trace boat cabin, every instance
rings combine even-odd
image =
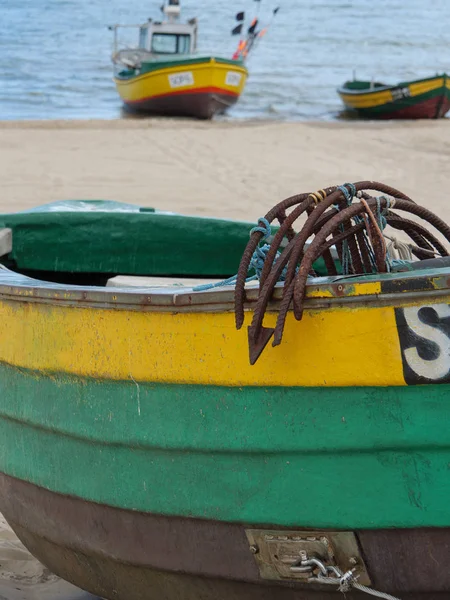
[[[195,22],[185,24],[168,22],[158,22],[151,21],[141,26],[139,32],[139,48],[147,51],[154,55],[166,55],[191,54],[195,52],[197,39],[197,23]]]
[[[166,19],[162,21],[157,21],[150,18],[146,23],[139,25],[115,25],[109,28],[114,30],[114,53],[113,57],[124,59],[123,53],[128,54],[131,49],[127,49],[119,51],[117,47],[118,42],[117,35],[118,29],[125,28],[133,28],[138,29],[138,44],[136,50],[143,55],[148,54],[153,57],[183,55],[188,55],[196,52],[197,42],[197,19],[193,18],[184,23],[179,22],[180,10],[180,5],[179,0],[168,0],[167,4],[164,4],[161,9]]]

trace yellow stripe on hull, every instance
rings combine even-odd
[[[380,106],[392,101],[392,95],[390,91],[382,91],[374,93],[370,93],[362,95],[358,94],[357,96],[352,94],[348,94],[342,93],[341,96],[345,104],[354,108],[366,108]]]
[[[444,81],[442,77],[428,81],[413,83],[408,86],[411,96],[412,97],[420,95],[425,94],[434,90],[444,87]]]
[[[368,386],[405,385],[397,326],[393,307],[363,307],[307,310],[299,323],[289,313],[282,344],[275,348],[268,346],[255,366],[249,366],[246,327],[239,331],[235,329],[234,315],[230,312],[206,313],[176,313],[84,308],[19,301],[0,301],[0,361],[17,367],[47,372],[60,372],[101,379],[240,386],[252,385],[277,386]],[[266,326],[274,326],[277,313],[268,313],[265,322]],[[250,324],[251,312],[246,314],[246,325]],[[450,298],[440,298],[439,302],[450,302]]]
[[[382,90],[378,91],[371,91],[363,94],[359,93],[339,93],[345,104],[355,109],[368,108],[374,108],[386,104],[395,100],[390,90]],[[410,84],[402,87],[409,90],[409,97],[413,97],[428,93],[444,86],[444,79],[440,77],[434,79]],[[449,85],[448,80],[446,85]]]
[[[220,93],[239,96],[244,88],[248,73],[246,68],[238,64],[234,65],[223,63],[211,59],[201,63],[177,65],[173,67],[168,67],[148,72],[138,76],[128,79],[115,78],[117,89],[124,102],[131,104],[156,97],[179,94],[184,92],[189,93],[196,93],[209,89],[214,89]]]

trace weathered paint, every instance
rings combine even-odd
[[[64,374],[45,375],[2,365],[0,369],[0,434],[2,441],[0,471],[51,490],[103,504],[139,511],[231,521],[302,527],[363,528],[449,526],[448,496],[450,492],[448,468],[450,461],[448,385],[429,385],[425,394],[422,387],[354,388],[230,387],[143,384],[134,381],[110,382],[70,377]]]
[[[324,281],[323,309],[308,307],[300,323],[289,314],[282,345],[267,349],[254,367],[248,365],[246,330],[236,331],[228,291],[215,291],[203,294],[148,292],[154,303],[142,304],[142,291],[90,290],[36,282],[4,270],[0,271],[0,472],[63,494],[126,509],[173,515],[279,526],[355,529],[364,528],[450,526],[448,506],[450,450],[448,435],[450,364],[449,292],[439,281],[449,277],[446,269],[435,272],[353,278],[344,283]],[[279,304],[274,300],[265,324],[273,326]],[[252,316],[250,291],[246,325]],[[420,291],[414,298],[411,281]],[[192,310],[196,298],[204,302]]]
[[[268,348],[255,366],[249,365],[246,328],[236,332],[234,314],[229,312],[185,313],[118,311],[109,309],[79,308],[37,303],[0,301],[0,361],[23,368],[116,380],[134,379],[140,381],[239,386],[251,385],[324,386],[381,385],[405,385],[394,309],[390,307],[367,308],[363,307],[307,311],[300,323],[289,314],[281,346]],[[275,325],[276,313],[266,315],[266,325]],[[247,313],[246,325],[250,324],[251,314]]]

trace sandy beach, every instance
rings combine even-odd
[[[9,212],[60,199],[74,198],[118,200],[190,214],[213,215],[241,219],[256,219],[281,199],[295,193],[314,190],[329,185],[364,179],[376,179],[393,185],[436,210],[446,219],[450,219],[450,209],[446,197],[450,151],[450,120],[410,122],[370,123],[353,122],[337,123],[287,123],[253,122],[238,123],[124,119],[113,121],[12,121],[0,123],[0,156],[2,167],[1,210]]]
[[[94,600],[91,596],[57,577],[31,556],[15,535],[0,513],[0,600]]]
[[[255,220],[283,198],[296,193],[315,190],[329,185],[364,179],[375,179],[397,187],[436,212],[446,220],[450,221],[450,204],[447,200],[450,158],[450,120],[408,123],[278,123],[262,122],[230,123],[201,123],[184,121],[127,119],[119,121],[72,121],[0,122],[0,155],[2,175],[0,209],[4,212],[11,212],[62,199],[109,199],[183,213]],[[47,599],[55,589],[58,597],[68,599],[75,588],[65,587],[62,593],[55,585],[57,579],[30,557],[0,516],[0,600],[26,600],[37,597],[40,585]]]

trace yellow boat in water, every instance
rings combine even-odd
[[[164,115],[189,116],[206,119],[212,118],[215,114],[222,113],[237,102],[244,88],[248,73],[242,56],[231,59],[216,56],[196,54],[197,42],[197,19],[191,19],[186,23],[179,23],[180,10],[179,0],[168,0],[168,4],[161,8],[167,20],[160,23],[152,20],[140,25],[115,25],[110,28],[114,30],[114,51],[112,59],[115,66],[114,82],[127,110]],[[124,27],[138,29],[139,41],[137,48],[123,48],[118,51],[118,30]]]

